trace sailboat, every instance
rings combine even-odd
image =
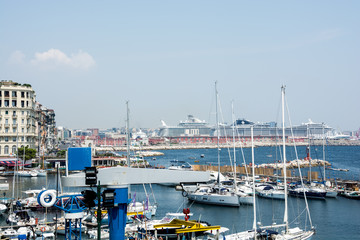
[[[225,239],[230,240],[270,239],[277,240],[304,240],[311,239],[315,232],[314,226],[313,228],[312,224],[310,214],[307,202],[306,196],[304,196],[305,200],[306,208],[309,219],[309,222],[311,226],[311,230],[302,229],[298,227],[290,228],[288,220],[288,197],[285,193],[284,216],[283,224],[274,224],[267,226],[256,227],[256,201],[254,200],[253,210],[254,214],[253,228],[249,231],[245,231],[225,236]],[[283,160],[284,186],[284,191],[287,192],[286,154],[285,133],[285,119],[284,108],[285,88],[283,85],[282,90],[282,129],[283,151]],[[252,149],[252,156],[254,156],[253,151],[253,146]],[[282,228],[285,228],[280,232],[278,231]],[[254,160],[251,164],[254,166]],[[253,169],[253,177],[254,175],[254,168]],[[300,178],[302,176],[300,171]],[[303,186],[302,178],[301,179],[302,184]],[[254,180],[252,184],[255,184]],[[253,133],[252,138],[253,140]],[[254,196],[255,199],[255,193]]]
[[[276,236],[276,240],[286,239],[288,240],[293,239],[297,239],[301,240],[310,239],[315,232],[314,226],[313,228],[312,224],[310,214],[307,202],[306,194],[304,193],[305,202],[311,228],[310,230],[305,230],[301,229],[298,227],[293,228],[289,228],[288,215],[288,198],[286,193],[285,195],[285,205],[284,218],[285,230],[284,230]],[[285,192],[287,192],[287,183],[286,160],[286,154],[285,131],[285,106],[284,108],[285,102],[285,86],[282,86],[281,90],[282,96],[282,130],[283,152],[283,164],[284,171],[283,169],[284,175],[284,188]],[[301,171],[299,171],[300,173],[300,177],[302,185],[303,186],[304,185],[302,180]]]
[[[243,188],[239,188],[237,182],[237,174],[236,169],[237,171],[236,152],[235,135],[235,131],[236,125],[234,113],[233,102],[232,104],[232,120],[233,124],[232,128],[233,148],[234,168],[234,190],[236,194],[239,198],[239,203],[242,204],[249,205],[253,204],[253,197],[248,192],[244,191],[244,185]]]
[[[145,203],[140,202],[136,202],[135,196],[134,194],[134,198],[132,202],[128,204],[128,208],[127,210],[128,214],[137,214],[141,212],[150,219],[152,215],[153,216],[156,215],[157,207],[157,205],[156,200],[154,205],[149,204],[150,200],[146,190],[145,184],[143,184],[144,190],[147,198]],[[129,116],[129,108],[128,104],[129,102],[127,100],[126,105],[127,110],[126,129],[126,133],[127,153],[127,163],[128,167],[131,167],[130,150],[131,140],[130,142],[130,137]],[[129,190],[129,198],[131,198],[131,188],[130,184],[128,188]],[[152,191],[152,186],[153,185],[149,184],[151,189]]]
[[[253,207],[253,227],[251,230],[247,231],[240,232],[228,235],[225,236],[224,239],[229,240],[246,240],[257,239],[257,235],[258,235],[256,227],[256,203],[255,184],[255,173],[254,154],[253,134],[253,128],[251,125],[251,145],[252,165],[252,183],[253,189],[252,187],[253,192],[252,196],[253,200],[252,199]]]
[[[219,205],[229,206],[233,206],[237,207],[240,206],[239,200],[233,188],[230,188],[221,184],[220,177],[221,173],[220,172],[220,133],[218,115],[218,99],[217,82],[215,82],[216,109],[217,143],[217,148],[218,170],[218,178],[215,183],[203,185],[199,185],[197,189],[193,192],[187,192],[187,196],[189,200],[199,203]]]

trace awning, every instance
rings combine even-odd
[[[0,165],[11,166],[26,166],[31,165],[32,161],[30,160],[26,161],[23,165],[23,162],[19,160],[18,161],[14,160],[2,160],[1,162],[0,160]]]

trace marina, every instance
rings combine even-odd
[[[152,188],[156,197],[158,208],[154,219],[160,219],[170,212],[180,212],[184,208],[189,208],[193,214],[190,219],[200,219],[214,225],[218,225],[228,228],[230,233],[251,229],[252,223],[252,205],[241,205],[238,207],[230,207],[193,203],[183,196],[181,192],[175,191],[174,187],[168,187],[154,184]],[[312,239],[338,239],[339,228],[346,229],[346,234],[342,233],[344,239],[349,239],[359,234],[359,227],[357,219],[360,209],[359,207],[360,201],[339,196],[336,198],[328,198],[322,201],[309,199],[309,206],[313,222],[316,228],[316,233]],[[358,153],[359,149],[355,146],[350,147],[338,146],[336,147],[328,147],[328,160],[335,166],[349,169],[349,172],[335,171],[329,171],[328,178],[358,181],[360,174]],[[164,150],[162,156],[158,156],[155,162],[151,157],[145,158],[150,163],[154,162],[170,167],[173,159],[183,159],[194,166],[196,159],[199,159],[200,163],[213,164],[217,162],[215,149],[194,149],[192,150]],[[281,218],[274,216],[280,216],[282,211],[280,206],[283,205],[283,201],[263,198],[257,198],[257,206],[261,213],[258,220],[263,225],[282,222]],[[23,192],[30,189],[55,189],[56,178],[54,174],[49,174],[47,178],[41,177],[35,177],[21,178],[15,189],[18,189],[15,196],[20,197],[25,197]],[[61,212],[57,211],[41,211],[30,211],[31,215],[40,219],[46,218],[48,222],[53,222],[56,213],[60,219]],[[255,149],[255,161],[259,163],[265,163],[269,161],[268,155],[272,148],[266,147]],[[289,217],[303,207],[298,198],[289,197],[289,202]],[[145,193],[142,185],[132,185],[132,192],[136,192],[136,198],[140,201],[145,198]],[[0,225],[5,228],[10,226],[6,224],[6,213],[0,216]],[[64,191],[69,192],[78,192],[84,189],[64,187]],[[248,164],[250,160],[250,149],[245,149],[244,155]],[[11,187],[13,178],[13,177],[10,176],[5,178]],[[10,197],[12,193],[11,188],[6,192],[5,197]],[[227,153],[221,150],[222,158],[226,159]],[[82,238],[86,239],[88,235],[84,233]],[[291,208],[299,203],[300,207]],[[225,160],[221,164],[223,165],[228,164]],[[287,151],[290,157],[292,155],[291,151]],[[303,171],[308,171],[304,167]],[[90,223],[88,227],[93,227]],[[299,152],[303,151],[300,147]],[[146,190],[150,191],[149,186]],[[59,235],[60,239],[64,236]]]

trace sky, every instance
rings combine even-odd
[[[36,93],[36,98],[42,105],[55,110],[57,125],[75,129],[124,127],[126,119],[126,101],[129,101],[131,127],[156,128],[161,126],[161,119],[169,125],[177,125],[180,120],[185,120],[189,114],[213,124],[215,120],[215,80],[218,88],[221,117],[226,122],[232,122],[232,102],[235,118],[243,118],[256,122],[279,121],[281,86],[286,84],[286,98],[292,125],[298,125],[309,121],[324,123],[340,131],[357,130],[360,126],[360,65],[360,1],[242,1],[238,0],[218,1],[206,0],[159,1],[155,0],[113,1],[12,1],[0,0],[0,79],[31,84]]]

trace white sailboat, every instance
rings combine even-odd
[[[285,196],[285,205],[284,218],[285,230],[278,234],[275,239],[277,240],[286,239],[288,240],[293,239],[297,239],[301,240],[310,239],[315,232],[315,230],[313,226],[312,227],[312,223],[309,210],[305,193],[304,194],[305,202],[311,228],[310,230],[302,229],[298,227],[293,228],[289,228],[288,215],[288,198],[286,193]],[[284,179],[284,191],[287,192],[287,186],[286,157],[286,153],[285,130],[285,86],[282,86],[281,90],[282,94],[282,135],[283,147]],[[301,171],[299,171],[302,185],[304,185],[302,180]]]
[[[146,190],[145,184],[143,184],[144,189],[146,196],[146,203],[138,202],[137,203],[135,198],[132,202],[132,203],[128,204],[128,207],[127,212],[136,214],[134,213],[142,212],[149,218],[157,214],[156,213],[157,209],[157,205],[154,194],[153,195],[155,202],[152,206],[150,203],[150,200]],[[131,167],[130,152],[130,147],[131,143],[130,138],[129,115],[129,111],[128,100],[126,103],[127,112],[126,127],[126,132],[127,152],[127,163],[128,167]],[[128,188],[129,194],[130,199],[131,197],[131,185],[129,185]],[[152,191],[152,186],[150,183],[149,185]],[[143,167],[146,167],[145,163]]]
[[[253,200],[252,199],[253,207],[253,227],[251,230],[247,231],[238,232],[233,234],[227,235],[223,239],[230,240],[248,240],[257,239],[257,233],[256,224],[257,220],[256,215],[256,203],[255,184],[255,174],[254,153],[253,134],[253,128],[251,125],[251,142],[252,164],[252,172],[253,178],[252,176],[253,194],[252,196]]]
[[[233,103],[232,104],[232,117],[233,127],[232,125],[233,148],[234,168],[234,190],[236,194],[239,198],[239,202],[240,204],[251,205],[253,204],[253,197],[247,192],[242,189],[244,188],[239,188],[237,182],[237,168],[236,153],[235,132],[236,124],[235,119]]]
[[[219,205],[229,206],[233,206],[237,207],[240,206],[238,197],[233,189],[222,185],[219,177],[215,183],[206,185],[201,185],[193,192],[186,193],[189,200],[199,203]],[[215,82],[216,109],[216,115],[217,137],[217,148],[218,170],[218,177],[220,174],[220,133],[218,115],[218,101],[217,82]]]
[[[309,218],[309,222],[311,226],[310,230],[302,229],[298,227],[290,228],[288,218],[288,198],[286,193],[285,195],[285,201],[284,217],[283,224],[275,224],[267,226],[256,227],[256,201],[254,201],[253,212],[254,210],[254,216],[253,227],[250,231],[245,231],[225,236],[225,239],[230,240],[245,240],[262,239],[285,240],[305,240],[310,239],[314,235],[315,231],[312,225],[310,214],[307,202],[306,196],[304,196],[305,200],[307,213]],[[283,158],[284,185],[284,191],[287,192],[286,155],[285,132],[285,123],[284,106],[285,88],[283,85],[282,90],[282,129],[283,151]],[[284,228],[285,229],[279,232],[280,228]],[[252,156],[254,156],[253,151],[252,147]],[[252,162],[253,167],[255,162]],[[253,177],[254,175],[254,168],[253,170]],[[302,176],[300,171],[300,178]],[[302,178],[301,179],[302,184],[303,186]],[[255,182],[252,183],[255,185]]]

